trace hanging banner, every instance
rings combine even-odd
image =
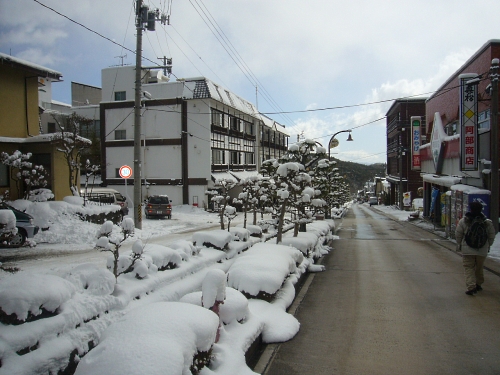
[[[412,116],[411,119],[412,142],[411,159],[411,169],[413,170],[420,171],[421,169],[420,144],[421,145],[421,116]]]
[[[460,127],[460,171],[476,171],[478,168],[478,118],[477,83],[471,82],[478,74],[459,74],[460,94],[460,111],[459,115]]]

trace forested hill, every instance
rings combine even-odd
[[[351,162],[342,161],[337,159],[334,160],[337,162],[337,168],[339,168],[339,174],[345,177],[350,187],[351,193],[355,193],[359,190],[362,190],[364,186],[367,181],[374,181],[374,176],[385,177],[386,172],[386,168],[385,164],[381,163],[374,164],[368,165]]]

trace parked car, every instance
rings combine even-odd
[[[121,193],[114,189],[108,188],[89,188],[87,190],[86,199],[89,201],[95,202],[99,204],[115,204],[120,206],[123,215],[127,215],[129,211],[127,202],[125,197]],[[81,193],[82,197],[84,195],[84,191],[82,189]]]
[[[11,210],[14,214],[16,218],[16,222],[17,232],[14,236],[10,237],[8,242],[7,247],[19,247],[23,246],[28,238],[32,238],[39,232],[39,227],[34,225],[34,220],[32,216],[26,213],[16,209],[8,205],[4,202],[0,202],[0,209],[7,209]]]
[[[172,201],[165,195],[153,195],[148,198],[146,202],[145,213],[146,218],[157,217],[162,217],[166,218],[171,219],[171,214],[172,208],[171,203]]]
[[[374,196],[371,197],[370,196],[368,202],[371,208],[372,205],[378,205],[378,198]]]

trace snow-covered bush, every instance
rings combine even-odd
[[[70,299],[76,290],[76,287],[70,282],[60,277],[52,275],[36,274],[22,273],[24,274],[16,274],[8,278],[4,279],[0,285],[0,321],[5,324],[18,324],[26,321],[30,321],[49,313],[55,314],[62,304]]]
[[[229,242],[233,239],[233,235],[227,231],[223,230],[215,230],[211,231],[202,231],[194,233],[192,239],[194,245],[210,247],[216,248],[220,250],[226,249]]]
[[[225,298],[224,303],[220,305],[219,314],[221,321],[226,325],[236,322],[244,322],[249,315],[248,299],[239,291],[230,287],[226,287],[225,292]],[[195,292],[184,295],[179,301],[180,302],[191,303],[202,307],[202,293],[200,290],[199,292]]]
[[[230,228],[229,232],[233,235],[236,240],[245,242],[248,241],[250,234],[249,230],[241,227],[232,227],[234,228]]]
[[[143,254],[145,258],[150,258],[152,263],[156,266],[159,271],[176,268],[180,266],[182,262],[181,254],[177,251],[171,248],[160,245],[154,244],[147,244],[144,248],[144,252]]]
[[[261,226],[257,225],[253,225],[247,224],[246,228],[248,231],[251,237],[256,237],[260,238],[262,237],[263,229]],[[236,226],[239,227],[241,227],[241,225]]]
[[[84,263],[75,267],[64,275],[63,278],[73,283],[77,288],[90,294],[98,296],[111,294],[114,290],[115,280],[112,274],[106,270],[99,268],[95,265],[90,263]]]
[[[10,239],[17,233],[16,220],[15,215],[12,210],[8,209],[0,209],[0,245],[7,245]]]
[[[173,302],[156,302],[133,309],[120,320],[108,327],[101,337],[100,343],[83,358],[78,365],[74,375],[116,374],[186,374],[197,373],[209,363],[212,347],[214,343],[219,324],[219,319],[217,315],[207,309],[187,303]]]
[[[131,255],[120,257],[119,250],[124,241],[134,234],[134,228],[135,230],[133,219],[129,218],[125,218],[121,224],[121,236],[115,235],[113,233],[114,224],[110,221],[107,221],[102,224],[96,235],[97,239],[95,248],[102,251],[108,251],[112,253],[112,257],[108,261],[108,268],[112,271],[116,281],[120,274],[131,271],[135,263],[141,259],[143,250],[141,241],[139,240],[133,245]],[[143,274],[144,268],[140,267],[141,274]]]
[[[50,189],[40,188],[38,189],[30,190],[28,199],[33,202],[45,202],[54,199],[54,195],[53,193]]]
[[[249,296],[270,300],[280,288],[289,275],[295,273],[297,269],[296,265],[302,263],[303,259],[302,253],[298,250],[288,246],[264,243],[257,243],[235,260],[228,271],[228,286],[232,287]]]
[[[178,240],[168,245],[170,246],[169,247],[180,252],[183,252],[187,257],[196,256],[200,253],[200,248],[196,247],[192,242],[185,240]]]

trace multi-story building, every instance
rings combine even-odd
[[[412,199],[417,197],[419,190],[422,186],[422,178],[419,170],[412,169],[411,156],[412,132],[410,121],[412,116],[416,116],[421,117],[423,126],[425,127],[425,102],[426,98],[410,98],[406,99],[399,99],[394,102],[386,114],[387,150],[387,175],[386,180],[390,183],[389,192],[389,203],[400,205],[403,194],[409,192]]]
[[[452,75],[441,86],[426,102],[426,133],[428,143],[421,146],[421,152],[424,198],[424,214],[447,228],[452,236],[454,226],[466,211],[469,199],[480,199],[485,206],[484,213],[489,214],[489,195],[495,188],[497,195],[499,187],[491,185],[491,173],[499,173],[491,170],[491,150],[499,146],[500,140],[491,138],[491,128],[500,124],[491,124],[491,97],[490,93],[491,81],[488,75],[493,59],[500,58],[500,40],[489,40]],[[461,95],[477,91],[477,106],[463,113],[470,120],[477,118],[472,135],[472,148],[463,148],[462,142],[468,142],[461,130]],[[466,166],[469,151],[476,165],[471,167]],[[463,83],[459,82],[462,77]]]
[[[182,79],[170,83],[150,69],[142,69],[142,91],[148,95],[142,99],[141,130],[142,163],[140,171],[132,171],[141,175],[143,197],[158,194],[167,194],[174,204],[197,204],[202,207],[207,207],[206,190],[215,187],[216,179],[227,178],[235,180],[257,173],[262,160],[281,156],[287,150],[288,136],[283,126],[260,114],[254,105],[205,77]],[[102,70],[103,101],[100,106],[101,138],[103,161],[103,183],[120,191],[130,198],[133,190],[125,187],[125,180],[119,177],[119,168],[124,165],[134,166],[134,108],[135,68],[131,66],[119,66]]]

